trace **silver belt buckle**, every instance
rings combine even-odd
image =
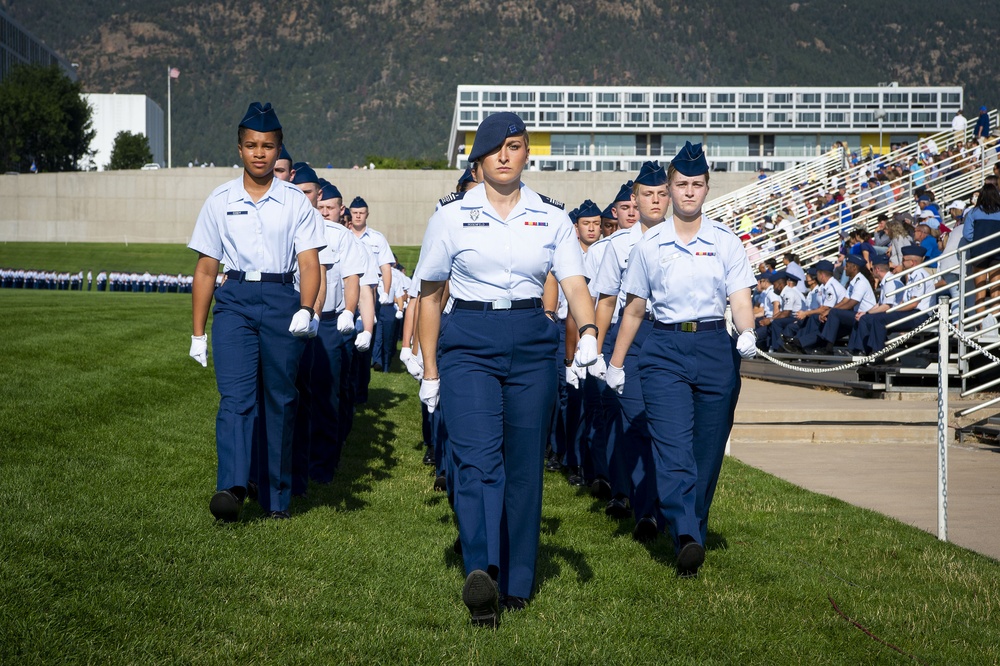
[[[248,282],[261,282],[261,271],[245,271],[244,280]]]
[[[492,306],[494,310],[507,310],[511,309],[512,305],[512,301],[509,299],[500,299],[493,301]]]

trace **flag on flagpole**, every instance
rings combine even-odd
[[[179,69],[175,67],[171,67],[169,71],[169,77],[172,79],[179,79],[180,74],[180,70]]]

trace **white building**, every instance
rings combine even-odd
[[[610,87],[459,85],[457,91],[448,156],[452,166],[463,168],[479,122],[493,112],[510,110],[521,116],[530,131],[531,169],[637,172],[644,160],[672,157],[685,141],[703,143],[713,169],[731,171],[782,170],[826,152],[836,141],[845,141],[851,150],[889,151],[890,147],[950,128],[955,111],[963,107],[962,87],[903,87],[893,84],[875,87]]]
[[[99,170],[104,170],[110,159],[115,139],[119,132],[124,131],[143,134],[147,137],[154,162],[166,167],[165,146],[165,116],[161,107],[145,95],[135,94],[102,94],[90,93],[83,96],[93,109],[92,126],[96,133],[90,148],[96,151],[91,164]]]

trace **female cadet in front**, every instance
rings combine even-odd
[[[245,168],[242,176],[217,188],[205,202],[188,247],[199,253],[192,290],[193,331],[190,355],[205,367],[207,363],[206,319],[214,296],[212,347],[220,403],[216,423],[218,465],[217,488],[209,506],[217,520],[237,521],[247,494],[251,447],[258,416],[258,382],[263,392],[268,488],[261,488],[257,499],[271,518],[287,518],[291,492],[292,444],[296,397],[295,381],[319,291],[321,274],[318,251],[327,245],[309,200],[296,186],[274,177],[273,170],[282,146],[281,126],[271,104],[252,103],[238,128],[238,150]],[[216,290],[215,285],[220,263],[225,264],[227,280]],[[300,276],[299,292],[292,284],[297,263]]]
[[[646,313],[646,300],[650,300],[655,320],[639,354],[638,370],[653,449],[661,517],[674,541],[679,576],[694,576],[704,561],[709,511],[732,424],[740,386],[739,357],[752,358],[757,351],[750,291],[755,281],[743,245],[728,227],[701,214],[708,193],[709,167],[701,147],[687,142],[671,163],[666,176],[674,215],[647,232],[632,250],[622,284],[627,299],[606,380],[617,391],[625,382],[624,360]],[[735,342],[728,334],[724,317],[728,299],[739,338]]]
[[[454,502],[466,574],[463,597],[475,625],[497,627],[501,592],[506,610],[522,609],[534,585],[541,516],[543,456],[555,400],[556,378],[552,370],[559,335],[557,325],[545,316],[542,301],[543,285],[550,270],[560,282],[581,332],[575,359],[580,366],[591,365],[597,357],[593,307],[585,281],[581,253],[571,224],[561,206],[523,186],[519,178],[528,161],[528,136],[523,120],[511,112],[493,113],[480,124],[469,159],[479,165],[482,183],[442,206],[429,221],[416,273],[422,278],[419,335],[424,371],[419,397],[430,409],[442,404],[454,468]],[[441,300],[447,279],[455,307],[442,327]]]

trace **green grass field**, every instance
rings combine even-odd
[[[630,540],[631,520],[620,524],[605,517],[600,503],[568,486],[561,475],[547,474],[536,596],[525,612],[505,616],[497,632],[471,628],[461,599],[462,565],[451,549],[456,532],[444,494],[433,492],[428,468],[422,465],[417,384],[405,373],[374,374],[370,403],[360,411],[338,477],[330,487],[311,486],[308,498],[294,501],[292,521],[266,522],[252,504],[237,526],[214,525],[207,506],[215,484],[214,417],[218,399],[211,370],[189,360],[189,300],[185,296],[0,291],[0,624],[0,664],[63,663],[464,663],[831,663],[996,663],[1000,657],[1000,564],[883,516],[799,489],[732,460],[726,460],[715,507],[707,562],[697,580],[676,579],[670,547],[662,537],[648,548]],[[867,631],[905,653],[878,642],[836,612],[830,600]]]

